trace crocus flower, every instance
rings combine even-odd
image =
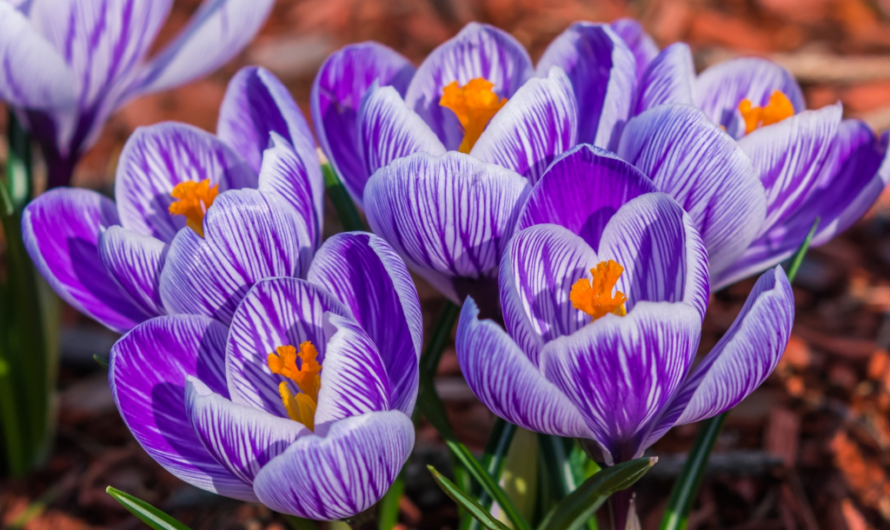
[[[650,178],[626,162],[605,151],[583,145],[557,160],[534,188],[518,219],[516,236],[508,243],[500,264],[499,287],[506,331],[491,321],[478,319],[477,301],[469,298],[463,306],[455,344],[461,368],[474,394],[497,415],[529,430],[587,440],[586,445],[601,452],[601,461],[611,464],[637,457],[672,426],[699,421],[728,410],[760,385],[778,362],[789,337],[794,313],[793,296],[789,282],[779,266],[762,275],[734,324],[702,362],[690,372],[698,346],[709,293],[706,249],[690,215],[668,195],[657,191]]]
[[[115,201],[86,189],[58,188],[43,194],[26,207],[23,217],[23,237],[30,256],[54,290],[72,306],[120,333],[151,317],[183,311],[187,303],[176,296],[181,286],[173,273],[162,273],[166,265],[177,271],[188,258],[204,261],[204,272],[218,266],[214,283],[242,296],[252,282],[271,275],[298,275],[307,268],[313,252],[321,242],[323,183],[310,130],[286,88],[266,70],[245,67],[232,79],[220,112],[218,137],[186,124],[168,123],[137,129],[126,144],[119,161],[115,185]],[[284,268],[230,245],[236,242],[258,240],[286,229],[290,239],[265,241],[267,253],[287,246],[291,262]],[[209,248],[228,249],[227,253],[214,252],[212,260],[192,254],[185,247],[210,252]],[[238,300],[232,297],[223,311],[230,316]]]
[[[415,435],[411,415],[418,391],[418,363],[422,338],[422,320],[418,297],[405,266],[386,243],[370,233],[345,233],[329,238],[319,250],[303,278],[283,277],[260,280],[242,297],[228,325],[204,315],[166,315],[141,323],[119,340],[111,350],[109,380],[115,401],[127,426],[148,454],[175,476],[202,489],[246,501],[258,501],[279,512],[320,520],[338,519],[355,515],[376,503],[389,488],[412,450]],[[221,247],[204,249],[208,272],[224,284],[239,274],[236,269],[215,266],[227,252],[244,252],[248,266],[276,260],[275,253],[231,231]],[[219,199],[231,194],[256,192],[249,190],[226,192]]]
[[[136,97],[184,84],[212,72],[242,50],[260,28],[273,4],[274,0],[205,0],[187,25],[172,42],[151,59],[148,54],[172,7],[172,0],[36,0],[18,1],[0,0],[0,64],[4,73],[0,81],[0,98],[14,107],[18,116],[40,143],[48,166],[50,187],[67,185],[77,159],[95,142],[104,123],[114,110]]]
[[[512,36],[494,27],[476,23],[468,24],[453,38],[435,49],[416,70],[405,58],[385,46],[372,42],[348,46],[329,57],[317,74],[311,96],[311,111],[321,147],[341,176],[345,185],[358,204],[366,204],[365,186],[376,170],[399,158],[421,151],[436,156],[455,150],[512,170],[534,183],[556,156],[581,141],[607,146],[619,126],[629,118],[637,81],[635,51],[648,58],[656,48],[634,22],[622,21],[615,28],[629,37],[638,36],[633,52],[610,25],[582,23],[574,25],[555,39],[534,68],[526,51]],[[597,42],[596,48],[576,44],[585,38]],[[576,100],[577,91],[588,90],[583,100]],[[585,59],[596,66],[580,66]]]

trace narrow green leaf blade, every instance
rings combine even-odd
[[[397,522],[399,510],[399,501],[404,491],[405,485],[403,474],[400,474],[381,500],[378,505],[378,526],[379,530],[392,530]]]
[[[820,217],[817,217],[808,234],[792,258],[786,275],[791,283],[794,279],[807,252],[819,225],[820,221]]]
[[[459,505],[463,507],[467,512],[484,526],[490,530],[510,530],[508,527],[496,519],[476,501],[462,491],[451,481],[447,478],[441,475],[432,465],[427,466],[437,483],[447,495]]]
[[[190,529],[169,515],[158,509],[146,502],[133,496],[109,486],[105,491],[121,504],[121,505],[146,524],[155,530],[190,530]]]
[[[357,231],[367,231],[367,230],[358,212],[352,199],[330,162],[324,162],[321,166],[326,193],[331,200],[343,228],[346,232]]]

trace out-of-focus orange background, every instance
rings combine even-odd
[[[327,55],[347,43],[369,40],[383,41],[418,64],[433,49],[472,20],[493,24],[513,34],[536,60],[551,40],[576,20],[609,22],[621,17],[637,17],[661,47],[681,40],[691,44],[699,70],[728,58],[751,54],[769,57],[788,68],[801,82],[810,108],[843,101],[845,116],[864,119],[875,131],[890,129],[890,0],[593,0],[279,0],[263,30],[241,55],[213,75],[180,88],[132,101],[109,121],[99,141],[76,169],[75,184],[109,191],[118,154],[134,128],[166,120],[185,121],[213,132],[228,79],[243,65],[258,64],[271,70],[288,86],[309,120],[308,98],[313,76]],[[849,232],[809,254],[796,281],[797,318],[791,343],[773,377],[731,414],[716,449],[709,472],[688,529],[890,529],[890,303],[890,198],[883,198],[866,219]],[[64,359],[60,375],[60,424],[54,452],[46,469],[20,481],[0,481],[0,526],[11,524],[38,501],[44,508],[24,526],[29,530],[70,530],[94,527],[131,530],[140,524],[103,492],[109,483],[160,506],[196,530],[222,528],[285,530],[287,522],[263,507],[222,499],[182,484],[149,459],[126,431],[111,401],[102,371],[85,359],[109,346],[115,337],[69,309],[65,314]],[[455,528],[457,511],[429,479],[421,463],[449,466],[436,432],[424,425],[420,428],[415,456],[408,470],[409,486],[400,504],[399,530]],[[697,430],[694,425],[675,429],[651,449],[662,460],[637,487],[643,529],[656,529],[671,484]],[[460,437],[473,449],[483,448],[493,417],[468,391],[451,347],[445,354],[436,382]],[[701,349],[706,353],[736,317],[754,281],[746,281],[712,296]],[[158,44],[175,35],[199,4],[199,0],[178,0]],[[441,297],[421,283],[419,288],[428,327],[442,304]],[[337,222],[328,214],[328,233]]]

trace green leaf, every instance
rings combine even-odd
[[[570,494],[561,501],[548,515],[541,524],[539,528],[543,530],[575,530],[585,524],[608,498],[612,494],[630,487],[646,473],[657,462],[657,458],[642,458],[622,463],[605,469],[589,478]]]
[[[806,254],[820,222],[820,218],[817,216],[808,234],[792,258],[787,272],[787,276],[790,282],[793,282],[799,269],[804,257]]]
[[[379,530],[392,530],[397,522],[399,510],[399,501],[404,491],[405,485],[403,476],[404,470],[396,479],[392,485],[378,504],[378,526]]]
[[[155,530],[190,530],[190,529],[169,515],[158,509],[146,502],[133,496],[109,486],[105,491],[121,504],[121,505],[142,521]]]
[[[499,482],[503,471],[507,453],[510,447],[517,429],[515,425],[498,417],[490,433],[481,464],[488,474],[495,482]],[[492,505],[491,497],[476,483],[470,492],[477,497],[479,504],[488,511]],[[460,530],[478,530],[478,520],[466,518],[461,520]]]
[[[333,204],[344,231],[350,232],[355,231],[367,231],[367,230],[358,212],[352,199],[330,162],[324,162],[321,166],[326,192]]]
[[[454,483],[439,473],[432,465],[427,466],[437,483],[448,496],[467,511],[471,516],[477,520],[484,526],[490,530],[511,530],[506,525],[496,519],[484,508],[477,502],[458,488]]]
[[[293,530],[317,530],[318,525],[317,525],[316,521],[292,515],[286,514],[282,514],[285,519],[286,519]],[[329,525],[330,528],[330,522]]]
[[[93,357],[94,361],[96,362],[102,367],[106,370],[108,370],[109,366],[108,358],[101,356],[98,354],[94,354]]]

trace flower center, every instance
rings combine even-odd
[[[599,262],[596,267],[590,270],[593,277],[592,281],[585,278],[580,279],[572,286],[570,297],[573,307],[591,316],[592,322],[610,313],[620,316],[626,315],[626,309],[624,305],[627,300],[626,294],[616,291],[613,297],[612,292],[624,269],[621,265],[612,260]]]
[[[170,205],[168,210],[173,215],[181,215],[186,217],[188,227],[195,231],[199,236],[204,237],[203,228],[203,219],[208,209],[213,203],[218,194],[218,185],[210,186],[210,180],[206,179],[199,182],[187,181],[177,184],[171,192],[172,197],[178,200]]]
[[[494,84],[483,78],[474,78],[461,88],[456,80],[452,82],[444,88],[439,104],[453,111],[464,130],[464,137],[458,149],[462,153],[469,153],[492,118],[507,102],[507,98],[500,98],[493,90]]]
[[[794,115],[794,109],[792,104],[786,95],[779,90],[775,90],[770,97],[768,104],[764,107],[754,107],[751,101],[747,99],[742,100],[739,104],[738,108],[745,122],[746,128],[746,135],[761,127],[771,125],[779,122]]]
[[[316,410],[320,385],[320,373],[322,366],[316,360],[318,354],[316,349],[309,340],[301,343],[299,352],[291,345],[278,346],[275,353],[268,354],[267,360],[269,368],[273,373],[281,375],[294,382],[299,389],[299,393],[291,393],[288,382],[284,381],[279,384],[279,393],[290,418],[304,425],[314,432],[314,418]],[[298,357],[300,361],[299,367],[297,363]]]

